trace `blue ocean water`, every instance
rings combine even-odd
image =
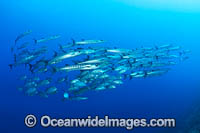
[[[187,9],[177,10],[166,8],[147,7],[139,6],[118,0],[78,0],[70,1],[62,0],[58,1],[52,0],[31,0],[27,1],[23,0],[0,0],[0,19],[1,67],[1,72],[0,81],[1,85],[0,102],[0,131],[7,133],[19,131],[22,132],[64,132],[128,132],[123,128],[43,128],[38,125],[33,128],[27,128],[24,124],[24,119],[27,114],[33,114],[38,117],[44,115],[48,115],[57,118],[63,118],[67,117],[78,118],[83,118],[89,115],[93,116],[97,115],[103,117],[107,115],[114,118],[177,118],[177,125],[181,125],[183,121],[187,118],[186,112],[192,109],[194,105],[199,99],[199,95],[200,81],[199,83],[200,65],[199,61],[200,53],[200,42],[199,38],[200,32],[200,11]],[[10,53],[10,49],[17,35],[29,29],[33,30],[37,37],[58,34],[63,35],[65,42],[71,38],[80,39],[84,38],[93,39],[100,38],[108,41],[107,46],[125,48],[131,49],[143,46],[152,46],[169,43],[182,46],[185,49],[190,49],[192,52],[189,59],[177,65],[168,73],[160,77],[156,77],[127,81],[122,85],[114,89],[102,92],[89,94],[89,100],[83,101],[76,101],[62,102],[58,96],[54,96],[44,99],[37,97],[29,97],[21,93],[17,90],[18,82],[16,75],[19,71],[10,71],[8,65],[12,61],[12,56]],[[129,132],[147,132],[151,133],[162,132],[173,132],[175,129],[153,128],[139,128]]]

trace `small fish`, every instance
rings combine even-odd
[[[147,72],[147,76],[158,76],[163,74],[169,71],[169,69],[162,69],[164,70],[156,69],[158,70],[154,70]]]
[[[26,48],[29,44],[29,42],[26,42],[22,44],[22,45],[16,48],[19,50]]]
[[[138,74],[134,76],[131,77],[137,78],[141,78],[145,77],[145,73],[141,74]]]
[[[94,64],[95,62],[95,64],[104,62],[105,60],[105,58],[102,58],[98,59],[90,60],[78,63],[79,64]]]
[[[91,49],[86,49],[80,50],[81,55],[82,54],[86,54],[87,55],[95,53],[101,51],[101,50],[92,49],[90,48]]]
[[[129,75],[134,76],[145,73],[142,71],[137,71],[139,72],[134,72]]]
[[[94,89],[97,91],[104,90],[107,88],[105,86],[101,86]]]
[[[124,53],[131,52],[131,50],[125,49],[108,49],[105,51],[112,53]]]
[[[57,80],[57,83],[61,83],[65,81],[67,81],[68,77],[67,79],[67,75],[66,77],[62,77]]]
[[[26,36],[32,33],[32,30],[29,30],[23,33],[18,36],[17,37],[15,41],[15,44],[21,39]]]
[[[151,47],[143,47],[140,49],[148,51],[152,51],[154,49]]]
[[[49,87],[51,88],[47,88],[45,92],[48,94],[53,94],[57,93],[57,88],[55,87]]]
[[[43,80],[38,83],[38,87],[42,86],[49,85],[51,81],[51,79],[47,79]]]
[[[36,73],[44,73],[48,71],[49,70],[45,67],[46,68],[41,68],[36,71]]]
[[[72,100],[79,100],[77,101],[83,100],[87,100],[89,98],[87,97],[73,97],[69,99]]]
[[[26,89],[27,88],[36,87],[37,85],[34,81],[30,81],[26,83],[25,84]]]
[[[93,65],[87,64],[85,65],[75,65],[67,66],[59,68],[57,68],[53,67],[53,73],[61,71],[67,71],[82,70],[91,70],[99,68],[98,67],[98,65]]]
[[[59,44],[59,47],[60,51],[64,52],[65,53],[67,52],[63,49],[69,48],[73,46],[73,44],[68,43],[67,45],[63,45]]]
[[[115,85],[111,85],[107,87],[110,89],[113,89],[117,87]]]
[[[29,96],[32,96],[38,94],[38,92],[36,88],[28,88],[25,93]]]
[[[120,80],[114,80],[113,83],[120,85],[118,84],[122,84],[124,83]]]
[[[124,66],[119,66],[114,69],[114,70],[119,72],[125,70],[125,71],[128,70],[128,67]]]
[[[82,54],[78,51],[70,51],[72,52],[61,54],[63,55],[57,55],[57,53],[55,53],[54,58],[47,63],[50,64],[52,64],[50,65],[58,63],[64,60],[64,59],[71,58]]]
[[[23,76],[22,77],[21,75],[20,80],[26,80],[27,78],[27,76],[25,75]]]
[[[21,65],[25,65],[32,64],[30,63],[39,57],[39,55],[29,55],[27,56],[26,56],[22,58],[21,59],[16,61],[12,64],[8,65],[11,67],[9,68],[15,67]]]
[[[73,87],[71,87],[67,90],[70,91],[75,91],[79,89],[79,87],[75,86]]]
[[[168,50],[173,51],[175,51],[181,49],[181,47],[179,46],[176,46],[168,48]]]
[[[167,44],[159,46],[156,48],[160,49],[164,49],[172,47],[172,45],[170,44]]]
[[[35,44],[40,43],[47,42],[48,41],[57,39],[61,37],[60,35],[54,35],[56,36],[46,37],[48,38],[43,38],[38,40],[34,39],[35,43]]]
[[[38,94],[40,97],[44,98],[48,98],[48,97],[47,93],[43,91],[39,91]]]
[[[188,56],[184,56],[186,57],[183,57],[179,60],[184,61],[190,58]]]
[[[40,60],[35,62],[35,64],[29,64],[29,69],[32,73],[36,70],[44,72],[43,71],[44,69],[47,70],[46,66],[47,66],[48,63],[49,62],[43,59]],[[44,67],[45,67],[46,68],[44,68]],[[39,69],[40,70],[38,70],[38,69]],[[43,70],[41,70],[41,69],[42,69]]]
[[[76,87],[83,87],[87,85],[83,82],[79,82],[73,85]]]
[[[99,77],[101,79],[108,78],[110,76],[108,74],[104,74]]]
[[[38,55],[38,56],[43,54],[47,52],[48,51],[46,46],[44,46],[39,48],[38,48],[34,50],[31,54],[34,55]]]
[[[73,46],[79,45],[83,45],[92,44],[104,43],[106,41],[100,40],[88,40],[76,41],[73,39],[72,38]]]

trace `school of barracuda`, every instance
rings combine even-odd
[[[30,30],[17,36],[14,44],[11,50],[14,58],[13,63],[9,64],[10,69],[16,69],[16,67],[24,67],[24,73],[18,78],[23,82],[23,86],[19,86],[18,90],[29,96],[35,96],[35,95],[47,98],[52,95],[62,91],[62,100],[86,100],[88,97],[83,96],[86,91],[99,91],[116,88],[119,85],[123,84],[124,80],[138,78],[144,78],[163,75],[169,71],[172,66],[189,58],[188,56],[189,50],[183,50],[180,46],[176,46],[169,44],[151,47],[143,47],[135,49],[127,49],[100,47],[94,46],[97,44],[107,43],[103,40],[85,40],[77,41],[72,38],[72,42],[65,45],[57,45],[58,51],[50,50],[47,44],[50,41],[59,39],[61,36],[57,35],[38,39],[30,39],[27,41],[26,37],[31,35],[32,31]],[[29,73],[25,73],[25,69],[28,69]],[[89,48],[85,46],[90,45]]]

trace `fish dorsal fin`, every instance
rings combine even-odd
[[[38,40],[34,38],[33,40],[36,45],[38,42]]]
[[[76,42],[72,37],[71,39],[74,46],[76,43]]]
[[[90,56],[88,54],[86,60],[89,60],[90,58]]]
[[[58,44],[58,45],[61,51],[63,48],[64,47],[60,44]]]
[[[58,54],[55,50],[54,52],[54,56],[55,58]]]
[[[15,51],[14,50],[14,47],[11,47],[11,52]]]

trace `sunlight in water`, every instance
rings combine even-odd
[[[118,1],[126,3],[130,5],[137,6],[135,7],[147,8],[160,9],[164,9],[179,11],[200,11],[200,0],[118,0]]]

